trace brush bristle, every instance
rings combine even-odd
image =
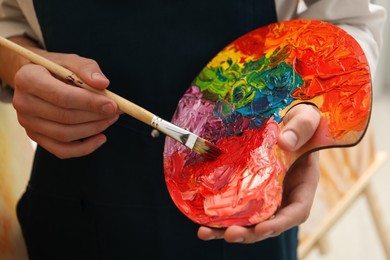
[[[209,141],[206,140],[202,138],[198,137],[195,143],[193,150],[199,154],[207,158],[208,159],[214,160],[218,158],[222,151],[215,145]]]

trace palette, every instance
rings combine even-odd
[[[303,155],[312,151],[331,147],[350,146],[357,144],[363,136],[368,125],[372,101],[370,72],[367,60],[362,49],[353,37],[340,28],[326,22],[311,20],[293,20],[272,24],[249,32],[228,45],[213,58],[197,76],[179,102],[175,113],[172,119],[173,123],[215,143],[223,152],[216,160],[207,160],[170,138],[166,138],[164,150],[164,176],[171,197],[181,212],[193,221],[202,225],[219,228],[235,225],[250,226],[269,219],[280,206],[283,193],[283,181],[290,168]],[[290,108],[301,103],[310,103],[317,107],[321,116],[320,126],[309,142],[297,152],[289,153],[279,148],[276,138],[283,126],[282,119]]]

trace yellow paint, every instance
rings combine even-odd
[[[229,64],[225,61],[227,61],[229,57],[231,61],[242,67],[243,67],[243,64],[239,62],[242,58],[242,53],[236,51],[233,47],[230,47],[220,52],[209,62],[207,66],[210,67],[217,67],[221,66],[225,71],[229,68]]]

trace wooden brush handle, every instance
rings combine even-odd
[[[116,102],[120,110],[133,117],[151,126],[151,124],[154,114],[141,107],[118,95],[108,90],[99,90],[94,88],[90,86],[84,82],[74,73],[66,68],[43,57],[13,42],[5,38],[0,36],[0,45],[17,53],[23,57],[38,65],[42,66],[52,73],[62,78],[63,79],[71,82],[77,86],[99,94],[103,95],[112,99]]]

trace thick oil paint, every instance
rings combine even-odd
[[[206,160],[170,138],[166,139],[164,154],[165,179],[172,199],[181,211],[192,220],[200,224],[215,227],[225,227],[233,224],[246,226],[255,224],[270,218],[281,204],[283,181],[291,162],[288,153],[282,151],[277,144],[277,136],[281,128],[282,117],[290,107],[301,102],[313,103],[319,108],[322,118],[321,129],[313,139],[311,149],[355,144],[363,134],[367,126],[371,107],[371,90],[370,73],[364,53],[355,40],[340,28],[324,22],[305,20],[293,20],[274,24],[260,28],[241,37],[223,49],[198,75],[179,103],[172,122],[197,134],[215,143],[222,151],[222,155],[215,161]]]

